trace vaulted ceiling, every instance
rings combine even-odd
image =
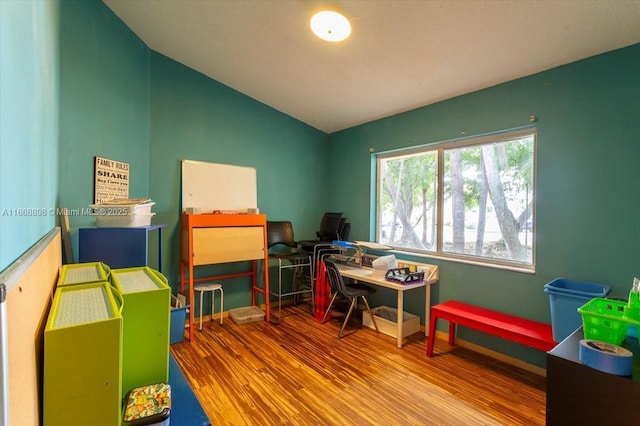
[[[253,0],[103,0],[150,48],[261,102],[325,132],[330,133],[488,87],[598,54],[640,42],[640,1],[555,1],[547,0],[483,1],[355,0],[351,1]],[[342,13],[351,21],[352,34],[344,43],[329,43],[316,38],[308,27],[312,14],[325,6]]]

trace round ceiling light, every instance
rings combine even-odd
[[[315,35],[326,41],[333,42],[339,42],[344,40],[351,34],[351,26],[347,18],[337,12],[331,11],[322,11],[315,14],[311,19],[310,26]]]

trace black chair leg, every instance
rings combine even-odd
[[[325,320],[328,314],[329,314],[334,301],[335,300],[337,296],[337,291],[333,296],[327,309],[322,319],[321,323],[324,323]]]
[[[343,332],[347,324],[351,314],[354,309],[357,302],[357,297],[355,297],[351,299],[351,303],[347,314],[338,335],[338,339],[343,337]]]
[[[362,298],[364,302],[368,312],[374,325],[376,332],[380,333],[379,332],[375,318],[371,310],[367,300],[364,295]]]

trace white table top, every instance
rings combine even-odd
[[[431,279],[426,279],[422,281],[403,284],[387,280],[385,277],[385,272],[379,271],[381,272],[368,268],[359,268],[341,264],[337,264],[340,271],[343,276],[357,280],[366,282],[399,291],[404,291],[429,285],[435,284],[438,280],[437,278],[438,274],[432,272],[430,275]]]

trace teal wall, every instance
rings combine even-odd
[[[58,162],[59,139],[58,130],[59,102],[59,49],[57,33],[59,26],[59,2],[30,2],[2,0],[0,6],[0,272],[7,267],[55,225],[55,216],[51,210],[55,208],[58,189]]]
[[[441,268],[440,282],[433,289],[435,302],[456,299],[550,323],[549,300],[542,287],[557,276],[612,285],[612,295],[622,297],[628,294],[634,276],[640,275],[638,243],[640,239],[639,215],[640,207],[640,146],[637,126],[640,115],[640,44],[632,46],[470,94],[356,127],[331,135],[332,181],[333,190],[330,208],[339,208],[351,217],[361,217],[361,221],[353,221],[352,234],[354,239],[368,239],[375,222],[370,217],[375,208],[371,205],[372,155],[368,150],[373,147],[376,153],[459,138],[462,131],[471,136],[528,126],[531,113],[537,116],[536,273],[531,275],[426,258],[414,259],[439,264]],[[543,355],[462,329],[459,335],[542,363]],[[419,299],[411,298],[407,311],[425,314]],[[350,188],[339,184],[345,175],[350,176]],[[395,305],[394,299],[387,298],[383,303]]]
[[[271,220],[292,220],[297,238],[313,238],[331,191],[325,182],[331,171],[325,166],[329,163],[327,135],[219,83],[156,52],[151,55],[151,130],[150,163],[150,196],[156,202],[154,222],[167,224],[163,234],[165,247],[164,272],[171,278],[174,288],[178,289],[179,231],[181,192],[181,160],[185,159],[256,167],[258,207]],[[225,309],[247,305],[248,280],[236,279],[225,286]],[[247,270],[247,265],[239,264],[213,268],[197,268],[196,275]],[[211,185],[224,185],[224,182],[211,182]],[[211,309],[207,300],[205,311]]]
[[[94,200],[94,156],[130,163],[130,181],[129,194],[131,198],[146,197],[149,192],[149,130],[150,108],[149,103],[150,51],[134,33],[100,1],[62,1],[61,7],[60,48],[60,132],[58,205],[71,209],[86,209]],[[77,260],[78,252],[77,228],[95,226],[95,218],[87,215],[69,217],[74,251]]]

